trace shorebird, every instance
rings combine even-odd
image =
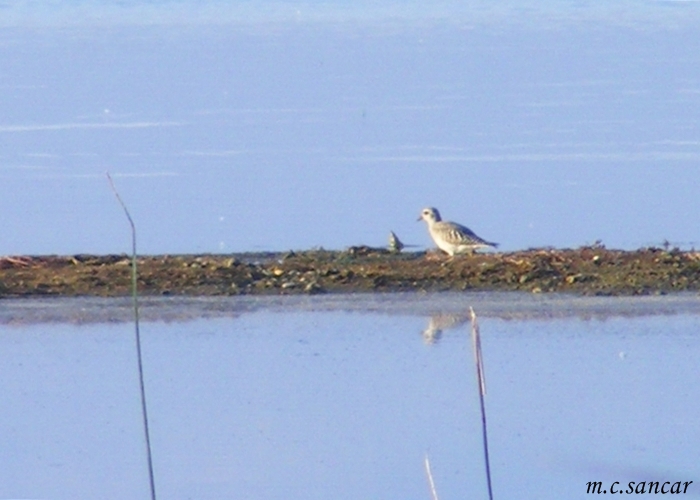
[[[390,252],[395,253],[400,253],[405,246],[394,232],[390,231],[388,248]]]
[[[426,221],[430,235],[437,246],[451,256],[463,253],[473,253],[476,249],[488,247],[498,247],[497,243],[487,241],[481,238],[468,228],[454,222],[442,221],[439,211],[436,208],[428,207],[422,210],[418,221],[422,220]]]

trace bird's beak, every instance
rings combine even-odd
[[[422,220],[422,216],[419,216],[416,221],[418,222]]]

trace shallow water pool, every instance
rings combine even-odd
[[[698,462],[700,391],[696,382],[700,323],[695,296],[635,299],[582,299],[558,296],[536,297],[522,294],[395,295],[304,298],[144,300],[141,334],[157,497],[177,499],[257,498],[350,499],[387,498],[430,499],[423,458],[428,454],[439,498],[486,498],[479,408],[466,312],[471,304],[479,314],[487,385],[486,407],[495,498],[544,499],[585,498],[588,480],[625,488],[630,481],[693,481],[686,494],[700,497],[700,470]],[[128,323],[128,301],[76,300],[0,302],[0,409],[0,498],[149,498],[148,481],[132,324]]]

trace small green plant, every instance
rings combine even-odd
[[[477,377],[478,389],[480,405],[482,424],[483,447],[489,500],[493,500],[492,486],[490,468],[487,431],[487,424],[484,399],[486,393],[486,389],[482,355],[481,350],[480,332],[476,314],[470,306],[471,327],[472,326],[471,332],[472,346],[474,355]]]
[[[137,261],[136,230],[135,225],[126,205],[119,194],[109,173],[107,171],[106,175],[108,179],[112,190],[125,213],[131,228],[132,240],[131,275],[131,292],[134,315],[135,339],[137,354],[138,373],[139,377],[142,412],[146,445],[148,469],[150,485],[151,500],[156,500],[155,484],[149,430],[142,357],[139,321],[138,290],[137,287]]]

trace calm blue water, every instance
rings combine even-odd
[[[397,498],[422,500],[430,497],[422,460],[428,454],[440,498],[486,498],[480,420],[468,326],[463,322],[465,309],[472,304],[480,315],[487,390],[486,403],[495,498],[534,500],[587,498],[585,482],[693,481],[687,497],[700,497],[700,469],[698,465],[700,390],[696,382],[700,321],[691,296],[680,299],[574,299],[508,294],[426,296],[349,297],[307,302],[294,297],[264,301],[254,306],[248,298],[226,299],[219,318],[149,321],[142,323],[144,365],[158,497],[172,499],[254,498],[259,499]],[[132,326],[89,316],[122,303],[108,300],[3,303],[0,330],[0,498],[104,499],[149,498]],[[189,307],[207,316],[217,301],[203,301]],[[427,340],[423,332],[440,321],[442,333]],[[24,309],[24,322],[8,315]],[[357,303],[376,310],[361,313]],[[655,314],[644,314],[643,303]]]
[[[687,249],[700,241],[697,226],[700,147],[700,4],[696,2],[621,2],[437,3],[263,2],[170,2],[41,2],[10,4],[0,7],[0,210],[3,222],[0,255],[128,251],[129,229],[103,174],[110,171],[138,226],[140,252],[158,253],[341,248],[357,244],[384,245],[391,229],[411,245],[431,246],[426,229],[415,221],[422,207],[430,204],[508,250],[539,246],[577,246],[601,240],[611,247],[633,248],[670,241]]]

